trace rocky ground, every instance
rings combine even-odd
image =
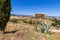
[[[9,33],[3,34],[0,33],[0,40],[60,40],[60,38],[59,33],[50,33],[44,34],[46,33],[40,33],[42,32],[38,29],[40,31],[36,31],[35,29],[35,25],[33,25],[22,23],[16,23],[8,22],[7,26],[5,31]],[[14,31],[16,32],[11,32]]]
[[[33,30],[33,27],[25,24],[16,24],[9,22],[7,26],[5,31],[9,33],[3,34],[0,33],[0,40],[37,40],[38,37],[38,40],[40,40],[40,36],[39,35],[41,34],[31,30]],[[17,31],[14,33],[10,31],[12,31]]]

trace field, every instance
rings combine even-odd
[[[11,18],[10,19],[9,22],[7,23],[6,30],[5,31],[9,33],[3,34],[0,33],[0,40],[60,40],[60,33],[53,33],[53,32],[49,32],[49,33],[41,33],[41,31],[40,31],[40,21],[39,21],[40,19],[39,20],[38,19],[37,20],[35,18],[31,18],[31,17],[18,17],[16,16],[15,18],[14,16],[11,16]],[[51,24],[52,22],[51,20],[46,20],[46,21],[49,21],[49,24]],[[51,27],[53,28],[56,29],[56,27]],[[36,27],[39,27],[37,28],[38,30],[36,30]],[[42,19],[42,20],[45,20],[45,19]],[[31,21],[32,20],[32,22]],[[29,21],[30,20],[30,21]],[[38,21],[37,20],[38,20]],[[37,22],[36,21],[37,21]],[[13,31],[13,32],[12,31]],[[15,31],[15,32],[14,32]]]

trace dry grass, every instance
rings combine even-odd
[[[0,32],[0,40],[43,40],[43,38],[46,40],[60,40],[60,33],[50,33],[44,34],[39,31],[36,31],[35,29],[36,25],[34,25],[23,23],[18,23],[20,22],[16,23],[8,22],[7,26],[5,31],[10,31],[19,30],[17,32],[13,33],[1,34]],[[41,25],[37,25],[39,26]],[[41,27],[39,27],[39,28],[40,28]]]

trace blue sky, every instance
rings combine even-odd
[[[60,16],[60,0],[11,0],[12,8],[11,14],[24,15],[32,15],[37,13],[41,13],[45,14],[49,16]]]

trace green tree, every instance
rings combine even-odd
[[[4,33],[5,32],[5,28],[8,21],[10,17],[11,5],[11,0],[0,0],[0,30]]]

